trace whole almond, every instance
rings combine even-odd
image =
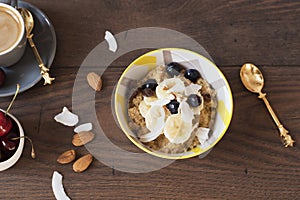
[[[70,150],[66,151],[60,155],[57,159],[57,162],[61,164],[67,164],[71,162],[75,159],[76,155],[76,152],[73,150]]]
[[[102,82],[101,77],[97,74],[93,72],[91,72],[87,75],[87,79],[88,83],[90,86],[91,87],[96,91],[100,91],[102,87]]]
[[[82,146],[93,140],[95,136],[95,134],[89,131],[84,131],[74,134],[72,142],[73,145],[78,147],[81,146]]]
[[[93,160],[93,156],[90,154],[86,154],[88,155],[85,155],[80,158],[74,162],[73,167],[73,171],[76,172],[82,172],[84,171],[89,167]]]

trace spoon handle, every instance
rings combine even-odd
[[[275,113],[266,97],[266,93],[261,93],[260,91],[258,99],[259,98],[262,99],[264,102],[267,108],[273,119],[279,130],[282,141],[285,147],[293,146],[294,141],[295,142],[288,133],[289,133],[289,131],[285,129],[281,123],[280,122],[278,118]]]
[[[46,67],[45,66],[37,49],[37,48],[34,43],[32,38],[33,36],[33,34],[31,34],[27,36],[28,41],[30,45],[33,50],[35,56],[38,62],[41,72],[41,74],[44,80],[44,85],[48,84],[52,84],[52,81],[56,78],[51,78],[48,73],[49,69]]]

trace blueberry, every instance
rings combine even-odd
[[[171,100],[170,103],[169,102],[166,106],[171,113],[172,114],[177,114],[178,112],[178,108],[180,103],[176,100]]]
[[[146,81],[141,87],[141,91],[143,95],[143,96],[150,97],[155,95],[155,90],[158,85],[155,79],[150,79]]]
[[[144,84],[144,85],[141,86],[142,89],[145,90],[143,89],[148,89],[148,88],[155,91],[156,88],[158,84],[157,83],[155,79],[151,79],[147,80]]]
[[[192,94],[188,96],[187,103],[192,107],[199,107],[197,106],[201,105],[202,101],[200,97],[199,96],[195,94]]]
[[[180,64],[176,62],[172,62],[168,64],[166,70],[168,75],[172,77],[177,76],[181,73],[180,72],[184,70],[185,68]]]
[[[197,70],[193,69],[189,69],[185,72],[184,77],[190,80],[191,82],[196,83],[197,81],[201,76],[199,72]]]

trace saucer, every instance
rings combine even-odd
[[[20,92],[23,92],[27,90],[32,87],[41,80],[42,77],[40,73],[40,69],[33,52],[28,42],[27,46],[23,57],[17,63],[10,67],[6,67],[2,68],[5,72],[7,77],[5,84],[0,88],[0,97],[12,96],[15,92],[17,83],[21,84],[20,85]],[[49,19],[43,12],[36,7],[28,3],[23,1],[19,1],[19,7],[23,7],[28,9],[32,14],[34,18],[34,24],[33,35],[34,33],[33,39],[42,59],[44,62],[46,67],[50,67],[54,59],[55,54],[56,50],[56,36],[54,28]]]

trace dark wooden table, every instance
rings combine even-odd
[[[69,196],[73,199],[296,199],[300,198],[300,135],[300,110],[299,106],[300,90],[300,2],[289,0],[234,0],[230,1],[224,0],[213,1],[207,0],[164,0],[127,1],[91,0],[51,0],[27,0],[43,11],[51,20],[56,30],[58,46],[56,56],[50,72],[57,78],[52,86],[43,86],[41,81],[29,90],[19,95],[11,111],[22,123],[26,133],[34,142],[37,154],[36,161],[30,158],[30,146],[26,144],[23,154],[18,163],[7,171],[1,172],[0,181],[0,189],[1,199],[54,199],[51,187],[51,176],[55,169],[64,175],[64,185]],[[225,136],[205,158],[201,159],[197,157],[185,160],[178,160],[164,168],[153,172],[140,174],[118,171],[95,160],[87,171],[80,174],[74,173],[71,165],[59,165],[56,161],[59,154],[73,147],[71,143],[73,129],[57,123],[52,119],[65,106],[72,108],[73,85],[78,69],[85,58],[96,45],[103,41],[105,30],[109,30],[115,34],[138,27],[162,27],[182,32],[199,42],[210,54],[227,78],[232,90],[234,99],[234,112],[232,122]],[[121,74],[129,63],[150,49],[141,49],[124,55],[113,62],[103,75],[103,90],[95,95],[96,109],[99,121],[105,130],[110,130],[108,136],[119,147],[136,152],[142,152],[132,144],[115,124],[110,106],[112,90]],[[280,141],[277,129],[262,101],[244,88],[239,78],[240,66],[246,62],[253,62],[263,71],[266,81],[265,90],[272,105],[279,117],[296,141],[296,146],[292,148],[284,148]],[[7,97],[0,100],[0,107],[5,109],[12,97]],[[80,156],[88,152],[85,148],[75,148]]]

